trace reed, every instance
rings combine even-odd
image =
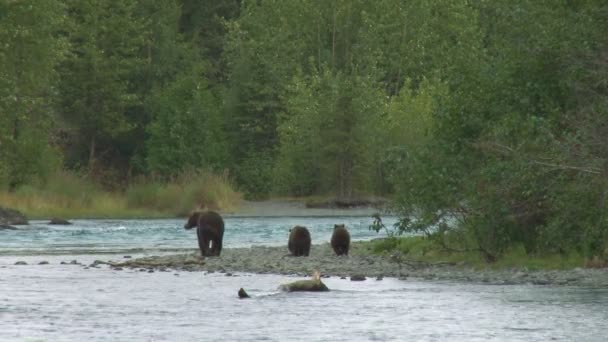
[[[226,211],[235,210],[242,196],[234,190],[226,174],[216,175],[207,171],[189,171],[168,182],[141,179],[131,185],[124,191],[105,191],[85,177],[73,172],[61,171],[51,176],[44,185],[23,185],[14,192],[0,192],[0,205],[20,210],[32,219],[56,217],[71,218],[151,218],[185,216],[193,209],[204,208]]]
[[[194,209],[209,209],[225,211],[233,211],[241,200],[241,194],[234,190],[226,172],[220,175],[207,171],[190,170],[183,173],[168,182],[149,180],[140,181],[130,186],[125,193],[129,208],[144,208],[163,211],[168,210],[172,215],[184,216]]]

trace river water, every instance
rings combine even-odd
[[[75,259],[85,264],[97,259],[121,258],[126,253],[136,256],[196,249],[195,232],[182,230],[184,220],[77,220],[73,226],[55,227],[37,221],[23,231],[0,231],[0,341],[423,341],[606,341],[608,328],[608,289],[522,285],[497,286],[462,283],[389,279],[354,282],[334,277],[323,280],[332,291],[325,293],[281,293],[276,290],[279,284],[302,278],[275,275],[233,274],[190,272],[140,272],[136,270],[115,271],[105,267],[85,269],[80,266],[59,263]],[[355,241],[378,237],[367,228],[371,221],[368,217],[227,217],[226,222],[225,248],[258,245],[285,245],[288,228],[300,223],[310,228],[314,244],[328,241],[334,223],[346,223]],[[253,298],[240,301],[235,294],[242,286]],[[15,261],[25,261],[28,265],[15,265]],[[50,264],[37,265],[44,260]]]

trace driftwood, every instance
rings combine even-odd
[[[279,289],[283,291],[290,292],[306,291],[313,292],[318,292],[329,291],[329,288],[321,281],[319,272],[315,272],[314,276],[308,280],[301,280],[293,282],[280,285]]]

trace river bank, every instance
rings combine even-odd
[[[328,244],[312,245],[311,257],[293,257],[288,255],[286,247],[274,247],[256,246],[248,248],[233,248],[223,249],[221,257],[200,258],[195,250],[190,253],[167,255],[108,262],[111,268],[130,268],[150,271],[165,270],[205,272],[209,273],[222,272],[229,276],[236,272],[309,276],[315,271],[321,272],[322,276],[364,278],[371,282],[384,277],[394,277],[402,279],[431,280],[444,280],[485,284],[505,285],[514,284],[561,285],[608,288],[608,271],[604,269],[589,269],[577,268],[570,270],[529,270],[517,268],[500,270],[480,269],[449,263],[435,263],[415,262],[388,255],[376,255],[371,252],[369,243],[359,242],[353,244],[349,256],[336,257]]]

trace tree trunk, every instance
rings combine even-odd
[[[318,55],[318,60],[317,62],[318,66],[318,71],[322,70],[321,69],[321,47],[320,28],[320,23],[318,20],[317,25],[317,39],[318,47],[317,51]]]
[[[20,128],[19,130],[20,123],[18,115],[16,115],[13,121],[13,126],[12,137],[13,147],[10,153],[13,157],[11,160],[12,163],[17,163],[17,159],[21,157],[17,155],[17,150],[18,142],[20,135]],[[14,192],[19,184],[18,177],[15,173],[14,165],[9,167],[10,172],[9,175],[8,192]],[[17,96],[16,100],[18,108],[20,103],[20,98],[21,97]]]
[[[95,156],[96,150],[96,143],[95,136],[92,136],[91,138],[89,156],[89,163],[88,167],[89,171],[89,176],[92,180],[93,179],[95,172],[95,162],[96,154]]]
[[[337,16],[336,9],[334,9],[333,21],[332,38],[332,58],[331,56],[332,64],[332,69],[336,68],[335,67],[335,55],[336,35],[336,24]]]

